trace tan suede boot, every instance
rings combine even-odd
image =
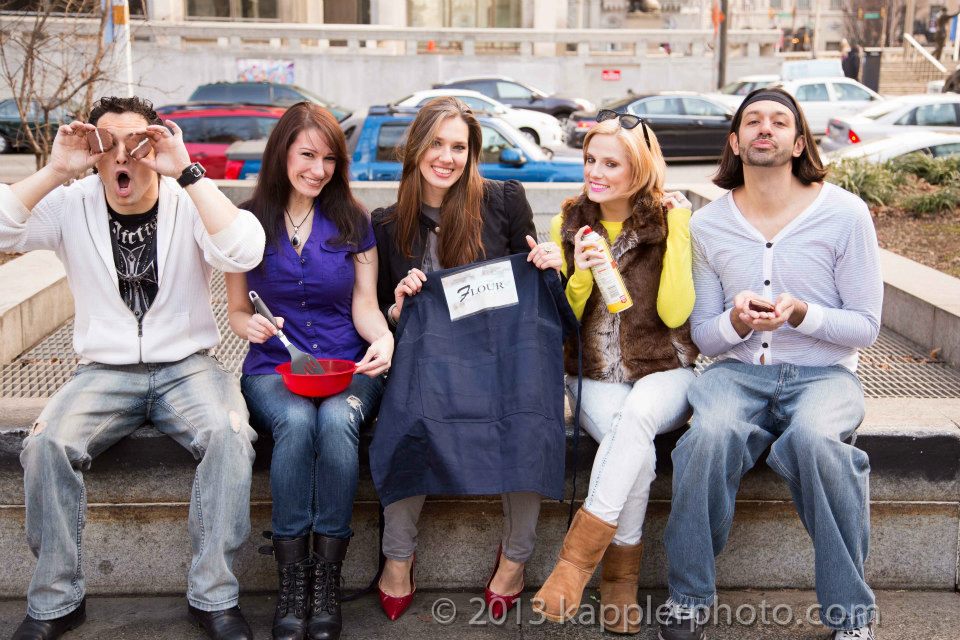
[[[643,617],[637,599],[638,579],[643,547],[642,542],[635,545],[624,545],[610,544],[603,557],[600,590],[603,627],[605,631],[620,634],[637,634],[641,629],[640,623]]]
[[[543,586],[534,597],[532,604],[533,611],[554,622],[563,622],[574,616],[579,608],[584,588],[589,581],[616,531],[616,526],[605,522],[581,508],[577,512],[565,537],[559,556],[558,562]]]

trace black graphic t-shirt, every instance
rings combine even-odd
[[[158,202],[148,211],[141,214],[119,214],[107,206],[110,219],[111,240],[121,296],[139,322],[150,307],[158,292],[157,246],[156,236],[158,208]]]

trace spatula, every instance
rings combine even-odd
[[[248,295],[257,312],[271,322],[277,329],[277,336],[288,350],[291,358],[291,371],[295,374],[303,374],[320,375],[325,373],[324,368],[316,358],[302,351],[292,344],[280,328],[276,320],[259,295],[254,291],[250,291]]]

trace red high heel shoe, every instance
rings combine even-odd
[[[397,620],[409,607],[412,602],[416,589],[414,574],[416,559],[414,554],[410,569],[410,578],[412,590],[409,594],[399,597],[390,595],[384,592],[378,582],[378,590],[381,607],[388,618],[392,621]]]
[[[524,586],[516,593],[509,595],[503,595],[493,592],[489,587],[499,567],[502,550],[502,544],[498,549],[494,568],[484,590],[484,599],[493,620],[502,620],[510,610],[516,605],[517,601],[523,590]]]

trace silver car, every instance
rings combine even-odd
[[[842,149],[848,146],[908,132],[932,131],[960,133],[960,94],[922,94],[896,97],[877,103],[855,115],[834,117],[829,120],[827,134],[820,142],[821,149],[827,152]]]

